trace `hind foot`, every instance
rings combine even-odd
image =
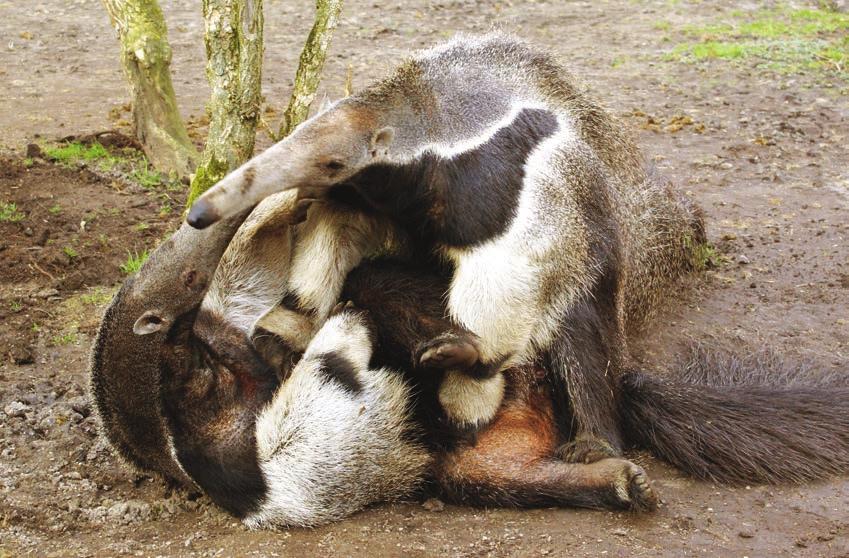
[[[649,478],[642,468],[631,462],[625,461],[626,465],[620,473],[614,483],[614,488],[621,502],[627,510],[638,512],[646,512],[656,510],[658,501],[657,496],[652,487]]]
[[[556,450],[555,455],[559,458],[570,463],[581,463],[588,464],[596,462],[607,458],[618,457],[622,454],[608,442],[605,440],[597,437],[584,435],[580,435],[572,441],[562,445]]]
[[[479,353],[475,336],[470,333],[447,332],[419,345],[416,351],[416,362],[420,365],[428,368],[462,370],[472,368],[479,360]]]
[[[647,512],[657,510],[657,495],[652,488],[649,478],[643,468],[628,461],[629,466],[622,476],[616,486],[617,493],[628,491],[628,509],[632,511],[641,512]]]
[[[657,508],[658,498],[645,471],[637,465],[624,459],[605,459],[592,465],[596,470],[596,482],[600,481],[607,485],[608,489],[603,497],[602,506],[611,509],[644,512],[652,511]]]

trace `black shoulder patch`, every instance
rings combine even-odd
[[[458,247],[478,244],[501,234],[508,228],[516,213],[525,175],[525,165],[529,156],[539,144],[558,130],[559,125],[555,114],[547,109],[523,109],[510,124],[500,129],[486,142],[477,148],[448,159],[427,151],[420,159],[405,165],[378,164],[368,167],[352,178],[351,182],[368,202],[378,209],[397,218],[416,237],[425,236],[427,241]]]
[[[357,376],[357,371],[355,365],[348,359],[338,352],[332,351],[318,356],[319,366],[318,372],[326,377],[326,378],[339,384],[351,393],[357,393],[362,391],[363,387]]]

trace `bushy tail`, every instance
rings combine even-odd
[[[836,372],[816,375],[807,367],[786,368],[771,352],[760,352],[745,358],[694,346],[689,361],[675,379],[657,377],[638,372],[627,373],[622,377],[623,425],[626,438],[633,446],[647,450],[680,469],[698,478],[731,484],[754,483],[800,483],[849,473],[849,374]]]

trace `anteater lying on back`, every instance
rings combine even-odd
[[[419,343],[451,325],[445,318],[442,295],[448,279],[406,263],[376,261],[362,265],[348,276],[343,293],[358,309],[344,308],[320,329],[295,367],[291,347],[256,324],[273,300],[274,278],[287,276],[289,263],[316,227],[300,225],[291,236],[284,204],[264,204],[230,244],[203,304],[167,321],[167,336],[128,374],[114,354],[145,338],[131,334],[132,317],[119,327],[124,308],[140,312],[133,286],[162,283],[171,272],[202,258],[178,251],[192,231],[183,228],[117,296],[104,320],[94,354],[93,388],[108,438],[132,463],[179,480],[191,479],[220,505],[252,525],[314,525],[341,518],[371,503],[404,497],[430,477],[445,498],[459,503],[512,506],[575,506],[644,510],[654,507],[655,496],[642,469],[625,459],[607,458],[587,464],[568,464],[557,455],[575,433],[570,406],[556,378],[537,366],[508,369],[506,398],[492,423],[470,438],[448,427],[436,394],[440,377],[409,363]],[[800,482],[843,473],[849,468],[849,393],[845,377],[821,378],[818,383],[795,375],[769,376],[754,365],[749,378],[700,352],[680,380],[660,379],[633,370],[621,376],[621,424],[627,446],[647,449],[700,478],[731,482]],[[305,225],[332,212],[338,223],[345,208],[312,209]],[[164,425],[162,437],[143,436],[145,423]],[[177,251],[184,259],[169,262],[168,253]],[[150,301],[164,317],[169,310]],[[294,245],[282,250],[287,234]],[[178,294],[183,285],[171,283]]]

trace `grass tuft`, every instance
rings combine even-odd
[[[128,252],[126,261],[120,265],[120,269],[124,274],[129,275],[138,272],[149,257],[149,252],[146,250],[140,253],[132,253]]]
[[[164,183],[162,175],[151,167],[146,159],[143,159],[137,163],[133,169],[129,174],[130,178],[139,184],[143,189],[153,189],[163,184]]]
[[[116,173],[148,190],[164,186],[170,189],[178,189],[183,187],[177,180],[171,180],[154,169],[146,158],[144,154],[134,149],[126,148],[113,151],[109,151],[102,145],[96,142],[89,144],[78,142],[69,142],[56,145],[46,145],[43,149],[45,157],[59,164],[70,166],[82,163],[92,166],[103,172]]]
[[[0,222],[9,222],[14,223],[22,221],[26,216],[23,212],[19,211],[15,203],[2,203],[0,206]]]
[[[697,242],[690,236],[688,235],[683,238],[683,245],[685,250],[689,255],[691,265],[694,270],[701,271],[718,268],[726,259],[710,242]]]
[[[79,254],[76,249],[75,249],[71,246],[68,245],[63,247],[63,251],[65,255],[70,259],[68,260],[73,260],[77,258]]]
[[[113,294],[106,289],[101,287],[97,287],[89,293],[82,294],[78,297],[83,304],[99,306],[103,305],[111,301]]]
[[[746,59],[755,59],[758,66],[781,73],[796,73],[808,70],[831,73],[849,80],[849,15],[825,9],[796,9],[786,6],[749,11],[736,10],[727,15],[733,20],[715,22],[700,26],[686,26],[681,30],[684,35],[695,40],[677,45],[666,57],[671,60],[695,62],[713,59],[735,61]]]

